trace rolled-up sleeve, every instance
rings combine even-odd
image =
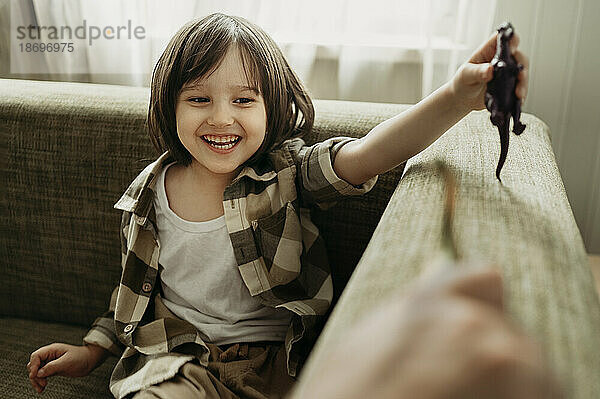
[[[376,183],[378,176],[375,176],[358,186],[353,185],[339,177],[332,168],[336,154],[343,146],[357,139],[349,137],[335,137],[306,147],[304,140],[297,138],[288,141],[288,147],[296,165],[298,185],[301,191],[300,195],[305,206],[315,205],[324,210],[329,208],[345,197],[362,195],[370,191]]]
[[[118,288],[117,286],[113,291],[109,308],[109,310],[95,320],[91,328],[83,339],[84,344],[92,344],[97,345],[109,351],[114,355],[120,357],[126,347],[119,341],[115,332],[114,321],[114,310]]]

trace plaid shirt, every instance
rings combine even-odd
[[[257,296],[265,306],[286,308],[294,313],[285,341],[288,374],[296,376],[317,338],[332,300],[332,281],[323,240],[316,226],[311,222],[309,208],[313,206],[326,209],[345,196],[362,195],[375,186],[377,175],[360,186],[354,186],[339,178],[333,170],[333,160],[340,147],[356,139],[345,137],[335,137],[308,147],[300,138],[288,140],[252,167],[245,166],[224,191],[223,204],[226,223],[241,276],[251,295]],[[158,258],[160,246],[153,203],[157,178],[164,166],[175,161],[167,151],[141,172],[114,206],[123,211],[121,224],[122,274],[120,283],[113,292],[108,311],[96,320],[83,342],[101,346],[120,357],[111,377],[110,390],[117,399],[172,377],[183,364],[195,358],[207,366],[209,350],[192,323],[176,318],[154,316],[166,312],[161,300]]]

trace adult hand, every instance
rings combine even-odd
[[[367,317],[356,324],[328,353],[327,360],[311,375],[323,377],[303,385],[303,392],[292,392],[292,399],[315,398],[366,398],[375,399],[407,397],[424,399],[475,398],[553,398],[562,397],[549,371],[545,368],[542,353],[536,343],[517,329],[503,314],[503,292],[501,275],[493,269],[468,269],[460,265],[457,269],[439,272],[418,283],[407,295],[391,298]]]

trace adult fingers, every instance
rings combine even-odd
[[[428,274],[426,272],[417,285],[410,289],[409,296],[416,300],[424,300],[441,296],[458,296],[473,300],[483,301],[484,303],[500,310],[503,310],[503,297],[502,276],[496,267],[482,267],[481,262],[469,261],[462,261]]]
[[[500,345],[496,347],[490,346],[487,351],[491,356],[491,366],[486,369],[496,380],[504,382],[500,388],[499,397],[514,398],[562,398],[562,388],[556,379],[544,356],[541,346],[532,338],[524,334],[515,331],[512,339],[506,340],[504,346]]]
[[[469,264],[457,265],[464,268],[451,282],[449,288],[451,292],[463,296],[473,299],[480,300],[502,311],[504,306],[503,293],[503,285],[502,276],[497,268],[488,268],[474,267]]]

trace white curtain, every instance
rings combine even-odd
[[[466,61],[471,52],[494,30],[493,23],[496,0],[318,0],[288,1],[276,0],[176,0],[168,2],[157,0],[12,0],[11,23],[34,24],[41,26],[80,26],[85,19],[87,26],[104,27],[131,24],[145,28],[145,39],[138,40],[110,40],[95,40],[91,46],[85,39],[75,41],[76,51],[59,56],[48,53],[36,62],[35,68],[45,68],[49,74],[60,74],[67,79],[72,74],[86,74],[91,82],[148,86],[153,66],[171,36],[188,20],[216,12],[242,16],[259,25],[269,33],[281,47],[290,63],[308,87],[314,98],[403,103],[414,103],[433,91],[451,77],[461,63]],[[14,67],[26,72],[28,65],[22,59]]]

